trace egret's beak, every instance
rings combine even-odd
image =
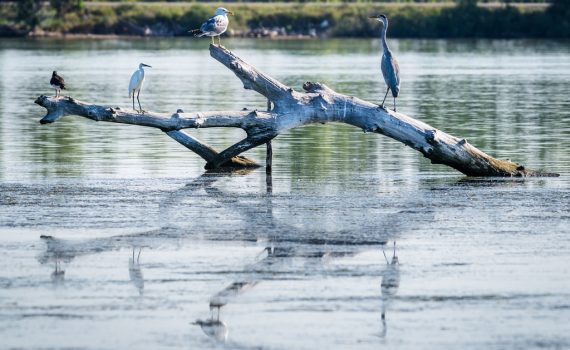
[[[143,63],[142,65],[146,67],[152,68],[152,66],[148,65]]]

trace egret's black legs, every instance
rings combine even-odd
[[[396,112],[396,97],[394,97],[394,112]]]
[[[140,112],[140,113],[144,113],[144,112],[141,105],[139,97],[140,93],[140,89],[137,93],[137,101],[139,106]]]
[[[387,97],[388,91],[389,93],[390,88],[388,86],[385,96],[381,105],[382,108],[385,109],[385,101]]]
[[[135,109],[135,103],[134,101],[135,97],[134,92],[135,94],[135,90],[132,90],[132,107],[134,111]]]

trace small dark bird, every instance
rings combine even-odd
[[[65,83],[64,79],[60,76],[58,75],[56,71],[53,71],[52,77],[50,81],[50,85],[55,89],[56,93],[55,97],[58,98],[62,89],[66,89],[65,87]]]

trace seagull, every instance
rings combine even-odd
[[[216,9],[214,16],[211,17],[205,22],[201,25],[200,29],[195,29],[188,31],[193,33],[195,37],[199,37],[206,36],[212,37],[212,44],[216,45],[213,37],[218,36],[219,46],[221,46],[221,40],[220,36],[226,31],[229,23],[228,14],[232,15],[234,13],[222,7]]]
[[[141,62],[138,69],[132,74],[129,85],[129,98],[133,97],[132,98],[133,105],[133,109],[135,109],[134,99],[135,97],[135,92],[137,95],[137,100],[139,105],[140,111],[138,112],[144,113],[141,106],[139,98],[140,93],[145,77],[145,73],[143,67],[147,67],[152,68],[152,67]]]
[[[58,75],[56,71],[53,71],[52,76],[50,81],[50,85],[54,88],[56,93],[55,97],[57,98],[60,96],[60,92],[62,89],[66,89],[65,87],[65,83],[64,79],[60,76]]]
[[[396,59],[393,55],[388,46],[386,39],[386,34],[388,26],[388,18],[382,14],[381,15],[369,16],[370,19],[378,20],[381,24],[381,36],[383,48],[383,53],[381,61],[381,69],[387,88],[386,94],[382,103],[382,108],[385,108],[384,104],[388,93],[391,89],[394,100],[394,110],[396,113],[396,97],[398,97],[400,89],[400,73],[399,66]]]

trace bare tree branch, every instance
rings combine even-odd
[[[323,84],[307,82],[303,85],[304,92],[298,92],[260,71],[221,46],[210,45],[211,56],[233,71],[244,84],[244,88],[253,90],[268,98],[268,111],[248,110],[239,111],[176,113],[169,115],[149,112],[142,114],[135,111],[88,104],[69,97],[57,98],[41,96],[34,102],[47,109],[48,113],[40,122],[44,124],[54,122],[63,116],[78,115],[97,121],[114,122],[159,128],[172,138],[199,155],[207,162],[206,169],[217,169],[230,166],[254,166],[254,162],[238,155],[250,149],[269,142],[284,131],[309,124],[335,122],[350,124],[367,132],[383,134],[420,152],[434,164],[444,164],[470,176],[558,176],[558,174],[531,170],[511,161],[493,158],[470,144],[464,139],[455,137],[411,117],[382,108],[375,104],[350,96],[338,93]],[[245,130],[247,137],[219,153],[208,145],[181,131],[183,128],[234,127]]]

